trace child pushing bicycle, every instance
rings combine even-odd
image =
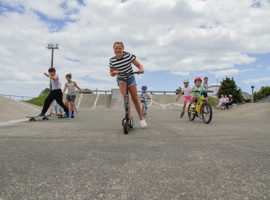
[[[145,104],[146,104],[145,110],[145,114],[146,116],[147,104],[147,99],[150,99],[150,97],[148,93],[146,92],[147,88],[147,86],[142,86],[142,88],[141,88],[143,92],[142,91],[141,95],[138,97],[141,98],[142,109],[142,113],[143,113]]]
[[[191,101],[192,103],[190,89],[191,89],[189,85],[189,81],[188,79],[184,79],[184,86],[185,86],[180,93],[176,100],[177,102],[178,100],[181,96],[183,93],[184,95],[184,103],[182,112],[180,117],[182,118],[182,117],[185,113],[185,109],[187,101],[188,99],[190,103]]]

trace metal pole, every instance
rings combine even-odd
[[[251,86],[252,92],[252,104],[254,102],[253,93],[254,86]]]

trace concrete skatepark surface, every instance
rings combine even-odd
[[[197,118],[190,122],[186,114],[180,119],[180,106],[170,104],[170,98],[154,96],[153,100],[157,102],[150,106],[146,118],[148,128],[140,128],[136,112],[132,110],[135,126],[128,135],[124,135],[121,123],[124,113],[124,109],[107,109],[99,107],[99,100],[106,101],[99,95],[98,101],[95,95],[94,105],[89,102],[90,108],[80,107],[86,100],[81,99],[82,103],[79,107],[79,112],[74,119],[59,119],[53,116],[47,121],[40,120],[35,122],[23,121],[11,124],[1,118],[0,135],[0,200],[11,199],[270,199],[270,152],[269,119],[265,117],[269,103],[236,106],[228,111],[214,110],[213,120],[207,125]],[[26,109],[24,116],[28,114],[32,108],[20,106],[14,107],[18,102],[8,100],[13,103],[4,112],[10,112],[14,109]],[[253,113],[254,118],[250,117],[247,113]],[[42,108],[33,106],[40,111]],[[177,103],[182,104],[181,98]],[[1,97],[1,102],[5,101]],[[38,111],[34,109],[34,114]]]

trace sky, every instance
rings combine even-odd
[[[270,86],[270,0],[228,0],[224,1],[216,0],[45,0],[0,0],[0,85],[0,94],[8,94],[35,97],[49,85],[49,79],[43,75],[51,65],[51,50],[47,49],[48,44],[59,44],[59,50],[54,50],[54,66],[62,84],[66,83],[65,74],[72,73],[75,82],[82,88],[87,88],[93,90],[110,90],[114,88],[118,88],[115,77],[111,77],[109,71],[109,59],[114,56],[113,45],[115,41],[123,41],[126,52],[136,55],[138,62],[144,66],[145,74],[135,75],[139,91],[144,84],[149,90],[162,91],[173,91],[183,86],[183,80],[188,77],[191,86],[195,77],[208,77],[210,85],[220,83],[226,76],[234,79],[243,92],[251,93],[251,86],[255,85],[255,91],[259,91],[261,86]]]

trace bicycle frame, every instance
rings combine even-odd
[[[202,93],[201,97],[195,105],[195,111],[197,112],[195,112],[191,109],[190,113],[195,114],[200,113],[202,106],[202,104],[204,100],[204,96]]]

